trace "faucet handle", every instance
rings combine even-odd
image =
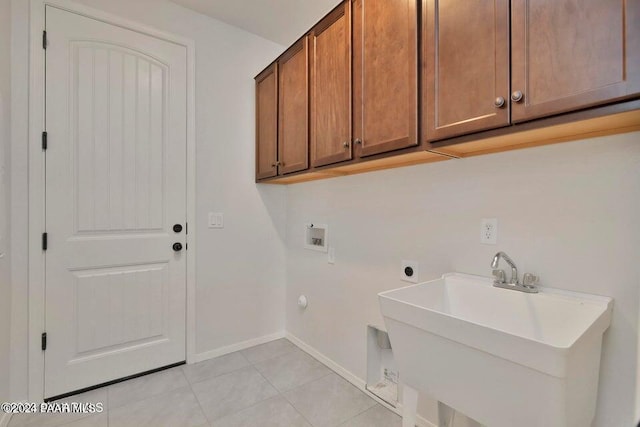
[[[494,269],[492,272],[494,279],[495,277],[495,282],[500,283],[505,283],[506,281],[506,275],[504,271],[505,270],[498,269]]]
[[[525,273],[523,277],[523,282],[522,282],[524,286],[532,286],[537,285],[539,281],[539,277],[533,274],[529,273]]]

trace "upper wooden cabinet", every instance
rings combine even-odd
[[[278,60],[278,165],[280,175],[301,171],[308,168],[308,90],[308,44],[306,36],[300,40],[285,52]]]
[[[419,143],[418,132],[418,15],[417,0],[353,0],[353,57],[354,63],[353,84],[354,141],[357,156],[362,157],[414,146]]]
[[[618,100],[640,92],[640,1],[608,0],[511,0],[512,13],[512,88],[515,100],[522,94],[521,99],[513,104],[512,119],[516,122],[569,111]]]
[[[351,104],[351,35],[350,1],[346,1],[328,15],[312,29],[309,36],[310,46],[310,113],[311,157],[313,166],[321,166],[352,159],[351,132],[352,113]]]
[[[277,139],[278,117],[278,92],[277,65],[275,62],[266,69],[255,78],[256,98],[256,179],[262,179],[277,176]]]
[[[286,51],[278,60],[262,72],[255,78],[256,96],[256,180],[302,171],[309,167],[308,156],[309,139],[308,124],[309,89],[308,56],[308,46],[307,39],[303,38]]]
[[[504,126],[510,124],[582,109],[635,96],[640,92],[640,1],[567,0],[497,0],[481,2],[470,0],[423,0],[423,42],[424,46],[423,81],[423,126],[426,140],[433,141]]]
[[[640,129],[640,0],[347,0],[343,1],[256,78],[256,179],[287,183],[485,153]]]
[[[463,134],[509,125],[509,0],[482,1],[472,0],[425,0],[423,4],[423,90],[424,108],[422,114],[423,126],[428,140],[442,139]]]

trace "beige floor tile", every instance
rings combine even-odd
[[[284,393],[287,400],[315,427],[335,427],[373,406],[377,403],[337,374],[331,374],[325,377]]]
[[[213,422],[211,427],[311,427],[311,425],[281,396],[277,396],[266,400],[260,403],[242,411]]]
[[[215,420],[235,413],[278,394],[277,390],[273,388],[255,368],[251,367],[193,384],[192,387],[209,421]]]
[[[327,367],[306,353],[300,350],[294,350],[294,351],[278,357],[272,358],[256,364],[255,366],[275,388],[282,392],[284,392],[312,381],[323,377],[332,373]]]
[[[181,367],[177,367],[158,372],[112,385],[107,388],[109,396],[110,407],[111,409],[146,399],[169,391],[188,386],[188,383],[182,371]]]
[[[381,405],[377,404],[377,405],[360,414],[344,423],[339,426],[341,427],[401,427],[402,423],[401,417]]]
[[[194,394],[189,386],[164,393],[150,398],[113,409],[109,411],[109,427],[195,427],[206,425],[207,421]]]
[[[246,358],[241,352],[235,352],[191,365],[184,365],[182,368],[187,380],[192,384],[214,377],[229,373],[241,369],[250,365],[249,361]]]
[[[291,352],[297,349],[297,347],[287,340],[283,338],[253,347],[242,351],[243,355],[252,363],[256,363],[275,357]]]

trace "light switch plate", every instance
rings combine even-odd
[[[224,218],[223,213],[209,212],[208,219],[208,224],[209,228],[224,228]]]

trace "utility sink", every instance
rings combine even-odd
[[[408,389],[422,392],[489,427],[582,427],[591,425],[595,413],[602,337],[610,323],[613,300],[608,297],[544,288],[537,295],[493,287],[491,278],[452,273],[433,281],[380,293],[379,300],[402,381]]]

